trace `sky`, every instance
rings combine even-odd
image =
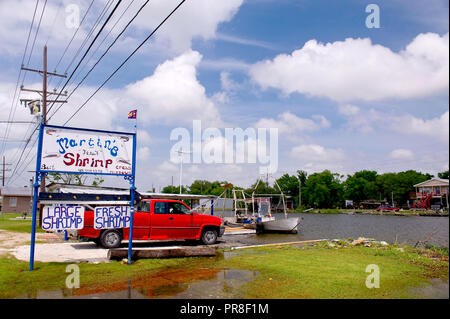
[[[449,169],[449,39],[448,0],[412,1],[234,0],[221,1],[187,0],[136,53],[75,116],[71,116],[124,60],[180,2],[173,0],[151,0],[78,88],[78,84],[143,4],[144,0],[122,0],[66,88],[70,95],[67,103],[50,107],[49,124],[62,125],[70,118],[67,126],[122,131],[134,131],[134,121],[126,118],[129,110],[138,109],[136,183],[139,190],[160,190],[168,184],[179,185],[181,159],[173,152],[180,143],[175,134],[178,128],[189,133],[190,140],[181,151],[195,152],[194,123],[202,123],[201,150],[215,159],[194,162],[193,154],[183,154],[182,184],[188,185],[197,179],[227,181],[242,186],[249,186],[257,180],[267,163],[249,146],[257,143],[251,135],[229,146],[236,152],[247,149],[244,161],[224,161],[220,155],[231,141],[225,138],[225,130],[240,128],[245,131],[276,130],[276,141],[267,135],[267,151],[275,157],[269,170],[274,178],[304,170],[310,174],[327,169],[345,176],[364,169],[385,172],[396,172],[410,169],[433,174]],[[19,73],[21,63],[30,68],[42,68],[42,50],[47,44],[49,70],[70,75],[101,26],[90,32],[105,7],[107,13],[99,20],[104,22],[116,4],[117,0],[39,0],[28,46],[26,46],[36,0],[1,0],[0,5],[0,122],[0,151],[9,164],[5,182],[11,186],[27,186],[35,167],[36,143],[35,124],[16,123],[9,125],[4,121],[36,121],[28,110],[13,99],[17,82],[29,88],[42,89],[41,75],[30,72]],[[104,185],[126,187],[128,182],[119,177],[107,177]],[[378,6],[379,26],[368,28],[376,12],[367,9],[372,3]],[[48,89],[60,89],[65,81],[51,76]],[[34,93],[20,92],[20,98],[36,97]],[[29,143],[22,142],[32,135]]]

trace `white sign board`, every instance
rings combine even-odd
[[[105,229],[126,228],[130,228],[131,214],[131,210],[129,206],[107,206],[103,207],[96,207],[94,213],[94,229]]]
[[[51,231],[72,230],[78,230],[84,228],[84,214],[85,208],[82,206],[45,206],[43,210],[42,219],[42,229]]]
[[[41,165],[40,170],[44,171],[103,174],[128,175],[132,175],[133,151],[133,135],[109,132],[84,130],[80,130],[71,128],[44,126],[42,146]]]

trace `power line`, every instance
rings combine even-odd
[[[47,0],[45,0],[42,11],[40,17],[36,32],[34,37],[32,45],[28,59],[27,64],[27,66],[28,68],[31,58],[34,48],[38,33],[39,33],[40,27],[45,10],[47,2]],[[22,82],[22,86],[25,80],[26,74],[27,73],[24,73],[24,76]]]
[[[73,94],[79,87],[103,58],[109,51],[111,48],[118,40],[127,29],[148,3],[151,0],[147,0],[139,9],[132,18],[126,25],[122,30],[116,37],[114,40],[96,62],[77,85],[71,92],[67,98],[68,100]],[[60,105],[49,119],[63,106],[61,105]],[[118,20],[114,26],[116,25],[119,20]],[[126,12],[124,11],[122,15]],[[112,30],[111,28],[110,33]]]
[[[77,57],[91,36],[94,31],[95,30],[113,2],[113,0],[108,0],[108,1],[103,8],[93,25],[84,39],[82,43],[78,48],[70,63],[67,66],[64,72],[66,74]],[[57,69],[64,56],[77,33],[84,21],[94,1],[92,0],[88,8],[75,32],[72,37],[69,43],[66,47],[55,68],[55,70]],[[60,79],[55,88],[59,88],[63,80],[64,79]]]
[[[86,44],[95,30],[96,29],[107,12],[112,4],[113,4],[113,0],[109,0],[106,4],[98,17],[95,22],[93,26],[90,30],[88,34],[85,38],[75,54],[71,61],[68,65],[66,69],[66,73],[67,72],[83,49]],[[117,5],[121,2],[119,1]]]
[[[82,58],[78,63],[77,68],[72,72],[71,77],[74,73],[89,51],[108,22],[121,2],[123,0],[119,0],[118,2],[99,31],[96,36],[91,43],[91,44],[85,53]],[[12,176],[16,173],[19,163],[20,163],[26,148],[28,145],[33,135],[36,131],[39,126],[39,123],[34,129],[31,134],[27,139],[25,144],[20,154],[19,158],[13,171]],[[52,105],[54,105],[54,103],[58,102],[58,98],[61,94],[64,87],[63,87],[55,100]],[[46,49],[44,46],[44,54],[45,56],[45,51]],[[35,70],[33,71],[39,72],[39,70]],[[44,71],[44,75],[45,73],[47,71]],[[71,79],[69,78],[68,82]],[[46,60],[44,57],[44,61]],[[67,85],[67,81],[66,84],[64,85]],[[45,70],[45,65],[44,68]]]
[[[57,63],[54,69],[56,70],[64,57],[67,51],[75,37],[84,21],[94,1],[95,0],[92,0],[80,23],[74,33],[71,39],[64,49],[63,53]]]
[[[54,27],[58,16],[61,8],[63,4],[63,0],[61,0],[57,10],[55,14],[51,28],[51,32],[49,32],[49,35],[45,43],[45,45],[46,47],[50,38],[53,34]]]
[[[113,26],[105,36],[99,44],[95,50],[90,56],[88,60],[85,62],[83,66],[77,74],[73,80],[73,82],[77,80],[80,75],[89,64],[89,63],[95,55],[102,45],[112,32],[133,3],[134,3],[135,0],[132,0],[125,9],[117,20]],[[71,88],[70,91],[72,92]]]
[[[99,90],[115,75],[132,56],[150,39],[153,35],[172,15],[186,0],[182,0],[171,12],[150,34],[147,38],[142,41],[140,45],[118,66],[115,70],[101,85],[91,96],[87,99],[63,125],[64,126],[82,109]]]
[[[91,43],[80,60],[77,64],[77,65],[58,94],[59,95],[55,98],[58,99],[64,89],[72,78],[74,74],[77,70],[82,62],[86,56],[105,27],[118,7],[122,1],[123,0],[119,0],[103,24],[101,28],[97,33],[95,37],[91,42]],[[55,103],[51,103],[53,104],[49,107],[48,111],[50,111]]]
[[[28,34],[26,43],[21,63],[21,67],[23,65],[28,47],[29,41],[34,23],[35,17],[37,10],[39,0],[37,0],[36,3],[34,11],[32,20]],[[18,86],[20,81],[20,77],[22,72],[22,69],[20,68],[15,88],[10,110],[8,117],[8,121],[12,121],[11,116],[13,108],[14,108],[16,97],[18,90]],[[9,132],[9,126],[8,124],[5,130],[4,139],[6,139]],[[3,142],[2,147],[2,156],[4,152],[4,147],[5,145]]]
[[[27,62],[27,66],[28,68],[31,59],[34,48],[39,31],[43,16],[46,8],[47,0],[45,0],[44,5],[43,5],[39,21],[33,41]],[[13,111],[11,120],[14,120],[15,113],[17,108],[17,101]],[[23,77],[21,87],[22,87],[26,77],[26,73],[25,71]],[[6,138],[8,138],[10,129],[10,125],[6,135]],[[21,69],[26,70],[22,63],[22,65]]]

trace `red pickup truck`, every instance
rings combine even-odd
[[[181,239],[190,240],[201,240],[204,244],[209,245],[214,244],[217,240],[217,238],[222,236],[225,230],[222,219],[214,216],[198,214],[190,211],[189,207],[182,202],[174,200],[152,199],[147,199],[140,202],[134,214],[133,229],[133,240],[177,240]],[[94,211],[85,211],[84,228],[78,231],[79,238],[87,238],[106,248],[114,248],[118,247],[123,239],[127,240],[129,237],[129,228],[115,229],[94,229]]]

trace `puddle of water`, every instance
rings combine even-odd
[[[432,299],[449,299],[449,282],[438,278],[433,278],[429,283],[422,287],[412,288],[410,291],[413,296],[417,298]]]
[[[193,298],[200,299],[205,298],[209,299],[216,298],[244,298],[238,292],[238,288],[244,284],[255,279],[259,273],[255,271],[228,269],[216,269],[204,268],[182,269],[168,269],[152,275],[132,278],[123,281],[98,285],[82,286],[77,289],[64,289],[49,291],[39,291],[34,294],[28,294],[20,296],[21,299],[50,299],[73,298],[94,299],[98,298],[107,299],[175,298],[178,299]]]

